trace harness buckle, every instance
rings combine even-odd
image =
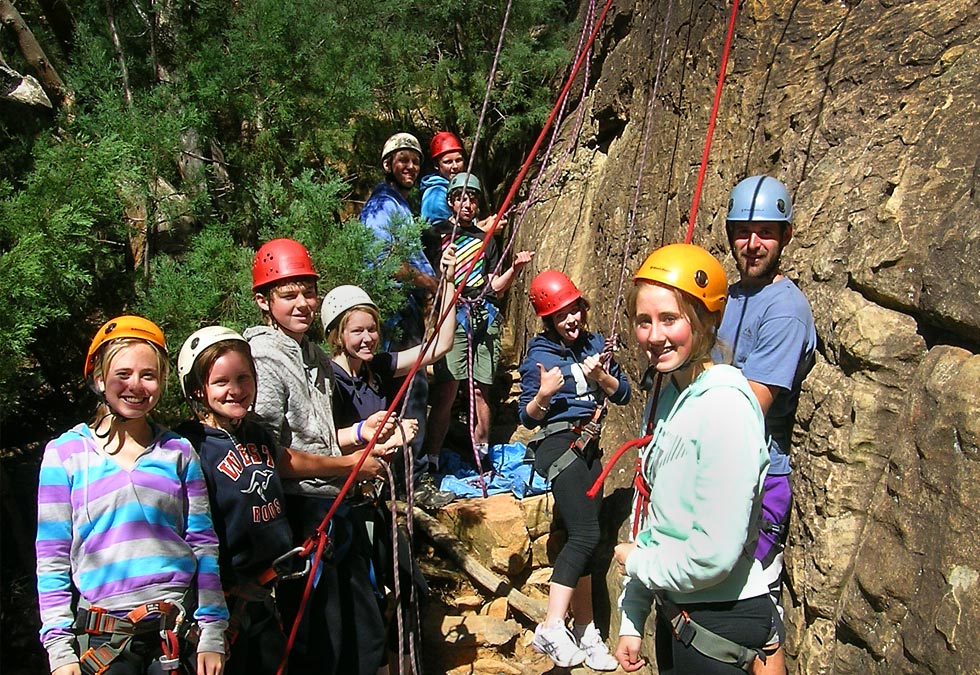
[[[116,625],[116,617],[109,613],[106,609],[95,606],[90,606],[84,610],[84,625],[80,627],[84,633],[90,635],[97,635],[114,632]]]
[[[672,632],[676,640],[689,647],[695,636],[696,631],[691,622],[688,612],[684,609],[680,609],[670,622]]]
[[[79,657],[80,666],[84,665],[84,672],[94,675],[102,675],[107,672],[112,661],[117,657],[118,653],[107,644],[104,644],[97,647],[91,647]]]

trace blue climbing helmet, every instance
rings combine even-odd
[[[731,193],[728,205],[726,222],[756,222],[760,221],[790,223],[793,209],[791,197],[782,182],[770,176],[758,175],[744,179],[735,186]]]

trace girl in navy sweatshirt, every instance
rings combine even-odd
[[[590,562],[600,537],[599,518],[601,500],[587,497],[586,492],[602,471],[597,428],[592,436],[582,434],[583,427],[600,422],[605,399],[623,406],[630,399],[630,385],[617,363],[612,359],[602,336],[587,330],[588,303],[569,278],[558,271],[550,270],[540,273],[531,283],[530,298],[537,315],[543,318],[544,331],[533,338],[520,369],[522,390],[518,414],[527,428],[541,427],[531,442],[535,450],[535,470],[551,481],[553,496],[567,528],[568,540],[556,559],[551,581],[546,619],[536,627],[533,645],[537,651],[548,654],[559,667],[570,667],[584,663],[594,670],[615,670],[617,665],[593,623]],[[574,618],[573,631],[566,629],[565,616],[570,608]]]
[[[197,418],[179,427],[200,454],[215,526],[220,544],[219,567],[230,615],[228,637],[231,647],[225,670],[227,674],[277,672],[287,642],[272,595],[273,580],[263,577],[276,559],[293,549],[293,537],[284,509],[284,494],[280,477],[299,478],[348,475],[359,453],[336,457],[318,455],[282,448],[251,411],[256,395],[256,371],[248,342],[236,332],[218,325],[199,329],[186,340],[178,357],[178,373],[181,386]],[[362,469],[365,479],[372,472],[367,461]]]

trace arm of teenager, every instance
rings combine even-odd
[[[761,323],[756,343],[741,369],[757,398],[764,415],[766,415],[780,389],[790,390],[793,386],[800,360],[803,356],[802,347],[807,341],[807,326],[796,316],[777,316],[768,318]]]
[[[388,440],[383,443],[376,444],[372,451],[375,456],[385,457],[411,443],[416,437],[418,432],[419,424],[418,420],[413,418],[404,418],[399,419],[391,436]]]
[[[535,255],[535,251],[519,251],[514,257],[511,266],[505,271],[498,276],[490,275],[490,281],[491,287],[495,293],[500,294],[507,290],[511,287],[517,276],[525,266],[529,264]]]
[[[433,276],[417,269],[404,261],[399,268],[394,274],[395,279],[404,283],[408,283],[427,291],[435,293],[438,287],[438,280]]]
[[[72,629],[74,618],[71,609],[72,596],[70,575],[71,569],[70,559],[72,536],[71,482],[59,455],[59,448],[53,440],[45,449],[39,475],[38,498],[38,521],[36,541],[37,579],[38,598],[42,625],[40,635],[44,647],[48,654],[50,670],[59,674],[80,673],[75,635]]]
[[[317,455],[285,447],[278,467],[280,475],[286,478],[304,479],[308,478],[345,477],[350,474],[363,454],[363,449],[352,453],[338,456]],[[382,466],[373,453],[362,464],[357,475],[358,480],[367,480],[380,476],[385,473]]]
[[[182,481],[186,500],[187,520],[184,538],[196,558],[196,577],[197,607],[194,612],[194,617],[201,630],[197,651],[198,674],[218,674],[225,652],[224,635],[228,625],[229,616],[220,579],[218,560],[219,544],[212,522],[207,488],[199,456],[188,443],[187,462],[183,472]]]
[[[621,622],[619,632],[620,637],[615,655],[623,669],[627,672],[635,671],[645,665],[645,661],[639,654],[645,624],[653,607],[653,592],[636,579],[625,577],[623,590],[619,597],[618,605],[621,613]]]
[[[481,220],[477,220],[477,227],[484,232],[488,231],[494,223],[494,221],[497,217],[497,213],[494,213]],[[506,227],[509,221],[509,217],[505,214],[502,214],[497,224],[497,231],[502,231],[503,228]]]
[[[454,343],[456,326],[456,313],[451,308],[451,304],[455,290],[454,280],[456,263],[455,246],[450,244],[443,252],[441,260],[441,266],[443,270],[442,283],[442,296],[438,312],[440,317],[447,315],[445,321],[440,325],[436,340],[432,342],[422,359],[420,367],[424,367],[438,360],[450,351]],[[424,344],[395,353],[395,377],[401,377],[407,374],[415,364],[424,346]]]
[[[608,372],[603,366],[600,352],[586,357],[582,364],[582,368],[586,378],[596,382],[613,403],[620,405],[628,403],[631,393],[630,383],[616,361],[610,358]]]
[[[378,437],[377,444],[384,443],[390,439],[396,428],[397,418],[395,414],[390,415],[387,420],[382,423],[386,415],[386,411],[382,410],[375,413],[349,427],[337,429],[337,440],[342,452],[348,454],[363,448],[376,434]]]
[[[703,420],[696,439],[685,439],[685,443],[697,443],[687,450],[699,453],[693,487],[688,495],[693,518],[687,538],[659,537],[655,545],[635,546],[626,559],[625,572],[650,588],[686,593],[702,590],[724,582],[741,556],[748,535],[756,493],[760,487],[760,477],[768,467],[768,452],[764,438],[762,419],[756,403],[735,387],[717,387],[684,405],[697,405],[692,411],[694,418]]]
[[[519,400],[519,416],[523,425],[530,429],[537,427],[550,411],[552,398],[561,388],[563,384],[563,377],[558,366],[547,369],[537,360],[534,350],[531,350],[519,369],[521,377],[521,394]]]

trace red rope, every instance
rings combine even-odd
[[[685,243],[691,243],[701,194],[706,173],[709,154],[722,93],[729,55],[734,32],[737,14],[739,6],[739,0],[733,0],[732,7],[725,44],[722,56],[717,85],[708,127],[706,140],[702,156],[700,168],[691,209]]]
[[[630,440],[620,446],[606,465],[601,473],[586,494],[591,499],[595,499],[601,489],[604,482],[608,476],[616,462],[629,450],[635,447],[643,446],[651,440],[652,436],[648,435],[643,437]]]

